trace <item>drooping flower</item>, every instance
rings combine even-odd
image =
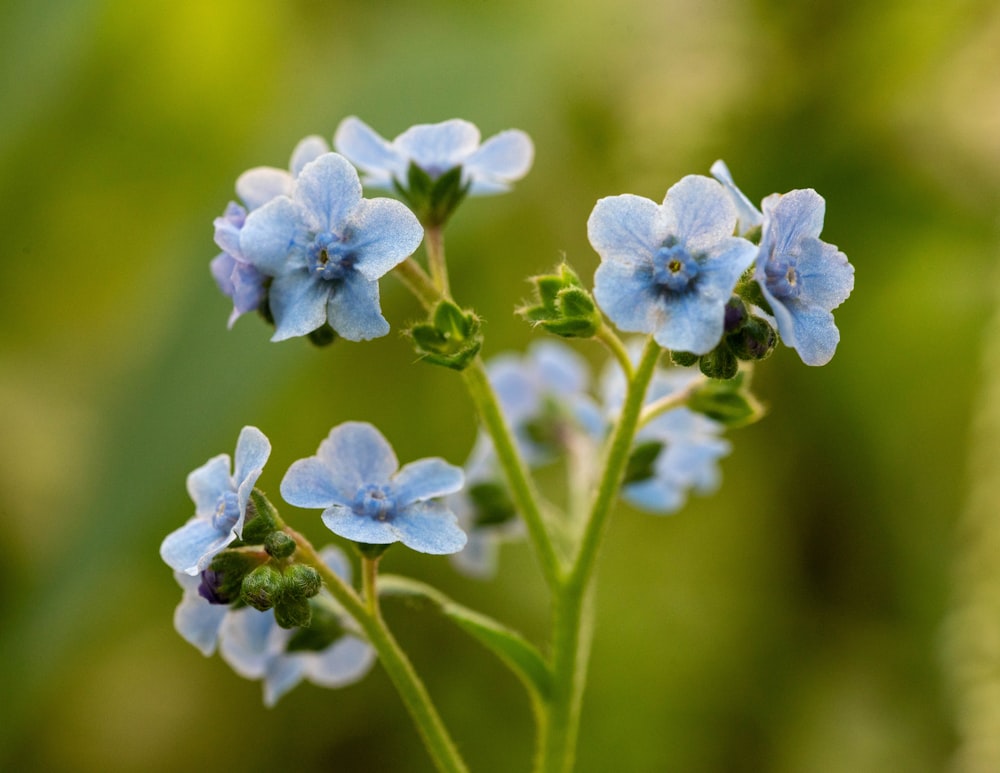
[[[723,334],[725,307],[742,272],[751,265],[757,251],[753,244],[733,234],[737,218],[734,204],[720,183],[707,177],[690,175],[669,188],[662,205],[630,193],[599,200],[588,221],[588,237],[602,260],[595,275],[595,298],[602,309],[622,331],[651,333],[660,345],[676,351],[706,354],[717,345]]]
[[[424,232],[413,214],[402,203],[388,199],[363,200],[360,181],[354,168],[340,154],[328,153],[305,165],[294,184],[291,196],[280,195],[249,214],[240,233],[240,247],[245,258],[263,274],[274,277],[269,289],[269,303],[276,327],[273,342],[307,334],[327,323],[342,337],[356,342],[385,335],[390,329],[380,310],[378,279],[410,255],[421,242]]]
[[[308,136],[298,143],[292,154],[289,171],[265,166],[247,170],[236,181],[236,192],[246,206],[231,202],[222,216],[215,219],[215,241],[222,251],[210,264],[212,274],[222,293],[233,300],[234,306],[228,322],[230,329],[240,315],[259,309],[267,294],[266,285],[267,277],[247,261],[240,246],[240,235],[248,210],[256,209],[279,195],[289,195],[293,189],[294,181],[305,165],[329,150],[327,142],[318,136]]]
[[[854,268],[836,247],[820,240],[825,211],[825,200],[811,188],[768,196],[763,202],[763,226],[759,255],[755,269],[755,277],[774,313],[781,338],[785,344],[796,350],[807,365],[824,365],[833,357],[840,337],[831,311],[849,297],[854,285]]]
[[[292,505],[308,508],[323,508],[322,520],[332,532],[355,542],[382,545],[399,541],[417,551],[433,554],[455,553],[465,545],[466,536],[456,523],[456,517],[438,498],[458,491],[463,485],[463,471],[439,458],[422,459],[400,467],[392,447],[374,426],[362,422],[346,422],[334,428],[320,445],[317,455],[292,463],[280,486],[283,498]]]
[[[166,537],[160,547],[161,558],[174,570],[194,576],[208,568],[214,556],[236,539],[241,537],[251,493],[271,450],[270,442],[258,428],[248,426],[243,428],[238,439],[235,454],[235,471],[230,475],[230,458],[228,454],[217,455],[187,477],[187,489],[196,506],[196,514],[186,524]]]
[[[264,681],[264,703],[269,707],[304,679],[324,687],[341,687],[359,680],[367,673],[375,659],[374,649],[351,630],[351,621],[337,617],[330,595],[324,591],[317,598],[317,608],[325,612],[321,619],[333,625],[321,626],[319,613],[313,615],[314,628],[309,630],[312,641],[308,647],[295,647],[296,638],[306,629],[284,629],[278,626],[273,610],[262,612],[247,606],[235,609],[223,604],[211,603],[199,589],[200,579],[177,573],[178,581],[184,589],[184,596],[175,613],[175,627],[185,640],[197,647],[204,655],[209,656],[218,648],[223,659],[242,677]],[[329,546],[321,551],[322,560],[346,582],[350,582],[350,563],[339,548]]]
[[[712,176],[722,184],[731,198],[737,210],[737,228],[739,236],[744,236],[762,225],[763,215],[741,190],[736,186],[727,165],[720,159],[713,163],[710,169]]]
[[[433,180],[451,170],[461,166],[463,183],[469,185],[469,195],[502,193],[510,189],[511,184],[526,175],[533,163],[534,147],[528,135],[519,130],[505,130],[480,144],[480,133],[476,125],[460,119],[453,119],[439,123],[415,125],[389,142],[358,118],[351,116],[342,121],[334,137],[335,148],[362,171],[368,186],[392,190],[394,182],[405,189],[411,161]]]

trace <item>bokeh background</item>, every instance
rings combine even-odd
[[[759,368],[754,385],[771,412],[763,423],[734,434],[721,490],[668,519],[619,510],[601,563],[600,618],[580,741],[580,771],[937,771],[964,759],[968,770],[994,770],[1000,636],[997,465],[1000,354],[985,354],[997,298],[1000,231],[1000,8],[990,0],[815,1],[679,0],[322,3],[317,0],[6,0],[0,12],[0,769],[80,771],[268,770],[427,771],[431,766],[386,677],[377,669],[358,685],[333,693],[303,684],[269,712],[261,706],[260,688],[184,643],[171,628],[179,590],[157,554],[159,541],[192,513],[184,476],[211,456],[231,450],[244,423],[262,427],[275,449],[260,485],[273,493],[290,461],[311,454],[331,426],[348,419],[372,420],[392,440],[402,460],[437,454],[461,464],[476,434],[470,406],[455,375],[418,363],[396,331],[419,310],[394,279],[383,281],[383,306],[395,332],[376,342],[317,350],[301,340],[271,345],[263,322],[247,317],[227,332],[228,305],[209,278],[213,227],[240,171],[261,164],[284,166],[297,139],[314,132],[329,137],[342,117],[355,113],[390,138],[414,123],[464,116],[489,134],[514,126],[531,133],[538,152],[533,172],[508,196],[468,201],[448,231],[455,296],[487,318],[487,354],[526,347],[534,333],[510,313],[528,291],[523,279],[566,257],[587,277],[598,263],[586,240],[585,222],[597,198],[627,191],[659,200],[671,183],[724,157],[750,197],[813,186],[827,198],[826,239],[841,246],[857,268],[857,290],[837,314],[843,342],[831,365],[812,370],[786,349]],[[532,746],[528,704],[520,686],[486,652],[442,621],[389,604],[387,612],[475,771],[527,770]],[[541,639],[548,606],[535,563],[523,545],[506,547],[496,581],[464,580],[445,559],[390,552],[385,568],[421,578]],[[287,509],[286,516],[318,542],[326,539],[315,513]]]

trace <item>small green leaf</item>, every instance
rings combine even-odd
[[[701,413],[730,428],[746,426],[759,420],[765,414],[765,410],[746,387],[744,378],[741,374],[735,378],[726,381],[712,380],[707,382],[693,392],[687,403],[691,410]]]

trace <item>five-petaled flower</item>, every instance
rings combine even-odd
[[[242,255],[262,273],[274,277],[269,290],[269,306],[276,326],[273,342],[310,333],[328,323],[342,337],[356,342],[386,335],[390,329],[380,310],[378,279],[412,254],[423,238],[423,230],[415,216],[402,203],[385,198],[370,200],[362,198],[361,184],[355,169],[340,155],[328,152],[305,166],[295,181],[290,195],[280,195],[249,214],[239,236]]]
[[[825,200],[812,188],[770,195],[762,201],[763,225],[759,255],[755,269],[755,277],[773,311],[781,338],[786,345],[797,350],[804,363],[815,366],[827,364],[834,355],[840,336],[831,311],[848,298],[854,286],[854,268],[836,247],[819,239],[825,214]]]
[[[433,180],[454,168],[461,167],[463,183],[468,185],[471,196],[506,192],[512,183],[527,174],[533,162],[534,148],[527,134],[519,130],[505,130],[480,144],[480,131],[471,123],[457,118],[439,123],[415,125],[389,142],[358,118],[351,116],[343,120],[337,130],[334,139],[336,150],[345,156],[363,172],[366,185],[391,190],[397,184],[405,188],[411,161]]]
[[[196,506],[196,514],[182,527],[166,537],[160,547],[161,558],[174,570],[194,576],[208,568],[214,556],[242,535],[251,493],[271,450],[269,441],[258,428],[247,426],[240,432],[235,453],[235,472],[230,475],[230,458],[227,454],[217,455],[187,477],[187,489]]]
[[[628,194],[599,199],[588,221],[588,237],[602,260],[595,275],[595,299],[607,315],[622,331],[651,333],[659,345],[678,351],[706,354],[717,345],[723,333],[725,306],[742,272],[750,266],[757,252],[753,244],[733,234],[737,218],[735,206],[721,184],[707,177],[692,175],[684,178],[669,189],[662,205],[642,197]]]
[[[327,527],[336,534],[359,543],[383,545],[399,541],[412,549],[429,554],[450,554],[462,549],[466,542],[466,535],[457,524],[456,516],[436,498],[457,492],[463,486],[463,471],[439,458],[426,458],[405,465],[401,469],[392,447],[374,426],[361,422],[346,422],[334,428],[320,445],[317,455],[294,462],[281,482],[281,495],[290,504],[307,508],[324,508],[322,518]]]

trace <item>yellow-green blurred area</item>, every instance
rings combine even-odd
[[[159,541],[194,512],[183,483],[188,472],[233,446],[242,425],[255,424],[275,448],[259,485],[274,496],[290,462],[311,454],[332,426],[350,418],[376,423],[404,461],[434,454],[461,465],[476,435],[472,409],[457,375],[418,362],[399,330],[420,311],[395,278],[383,279],[383,308],[394,332],[375,342],[316,349],[303,340],[270,344],[267,325],[252,315],[225,329],[230,306],[209,277],[213,226],[242,170],[259,165],[285,166],[294,143],[309,133],[330,137],[341,119],[353,113],[390,138],[414,123],[463,117],[490,134],[512,126],[528,131],[537,146],[535,168],[509,195],[467,201],[449,227],[447,246],[456,298],[486,318],[486,355],[524,347],[538,335],[511,313],[529,291],[524,279],[567,258],[588,281],[598,261],[586,238],[586,218],[599,197],[630,192],[660,201],[669,185],[723,157],[750,198],[812,186],[828,201],[824,238],[843,249],[856,267],[856,291],[836,315],[843,341],[831,365],[809,369],[787,348],[757,368],[754,387],[771,411],[763,423],[734,434],[721,490],[668,519],[619,508],[600,564],[599,619],[580,737],[579,771],[937,771],[946,768],[965,736],[959,716],[996,717],[997,697],[970,700],[951,686],[962,667],[946,634],[956,600],[976,596],[953,582],[970,542],[957,537],[970,489],[970,437],[980,406],[985,331],[1000,290],[1000,8],[991,0],[884,0],[880,2],[716,0],[344,2],[253,0],[6,0],[0,13],[0,768],[13,771],[429,771],[432,765],[383,671],[339,692],[303,685],[266,711],[259,684],[240,679],[217,657],[206,659],[172,630],[180,590],[158,555]],[[531,711],[520,684],[486,651],[445,622],[387,601],[386,612],[474,771],[526,771],[532,754]],[[545,642],[548,608],[540,573],[526,545],[510,545],[493,582],[466,580],[444,559],[390,550],[383,570],[417,577]],[[322,545],[329,537],[315,512],[283,507],[283,516]],[[999,620],[983,619],[982,634],[998,636]],[[599,364],[600,346],[576,347]]]

